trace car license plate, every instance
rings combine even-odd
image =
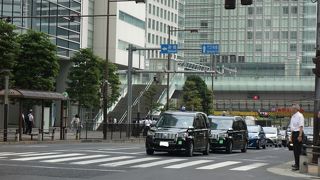
[[[219,140],[219,144],[223,144],[223,140]]]
[[[162,146],[169,147],[169,143],[168,142],[160,141],[160,146]]]

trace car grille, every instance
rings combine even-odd
[[[158,139],[171,139],[172,140],[176,138],[176,134],[168,133],[155,133],[155,138]]]
[[[210,136],[214,139],[219,139],[219,134],[213,134]]]

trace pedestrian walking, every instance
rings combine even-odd
[[[24,117],[26,124],[26,134],[30,134],[32,133],[32,129],[34,125],[34,117],[32,113],[32,109],[31,108],[26,116],[24,116]]]
[[[71,122],[71,124],[72,130],[77,132],[80,131],[81,126],[81,122],[78,114],[76,114],[73,118]]]
[[[304,122],[304,118],[303,114],[298,111],[300,111],[300,107],[297,103],[292,106],[293,114],[291,118],[289,127],[290,127],[292,133],[291,134],[291,140],[293,143],[293,149],[295,164],[292,165],[292,170],[296,171],[299,170],[300,156],[300,155],[302,151],[302,142],[304,134],[303,135]]]

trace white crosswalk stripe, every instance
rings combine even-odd
[[[24,154],[18,155],[24,157],[38,156],[49,155],[60,154],[62,153],[56,152],[53,152],[49,153],[34,153]],[[17,155],[16,153],[15,155]]]
[[[149,163],[138,165],[132,166],[130,167],[139,168],[144,168],[156,166],[166,164],[177,162],[186,160],[188,159],[167,159],[169,160],[165,160]]]
[[[120,166],[124,165],[137,163],[147,161],[156,160],[160,158],[139,158],[141,159],[136,159],[123,161],[111,163],[103,164],[99,165],[102,166],[109,166],[113,167]]]
[[[191,168],[199,170],[212,170],[220,168],[224,168],[225,170],[236,171],[248,171],[262,167],[268,165],[268,163],[260,162],[254,162],[247,160],[229,161],[225,161],[217,159],[197,159],[179,158],[167,157],[155,156],[151,157],[146,156],[124,155],[110,153],[94,152],[87,152],[83,153],[75,151],[76,152],[66,152],[49,151],[45,152],[0,152],[0,160],[3,161],[11,160],[18,161],[36,161],[46,163],[64,163],[72,165],[86,165],[95,164],[96,166],[111,167],[115,167],[122,166],[126,168],[146,168],[159,167],[169,169],[174,169]]]
[[[212,160],[196,160],[198,161],[193,161],[180,164],[178,164],[170,166],[165,167],[163,168],[178,169],[182,168],[196,165],[206,163],[214,161]]]
[[[96,163],[107,162],[113,161],[126,159],[135,158],[134,156],[117,156],[119,157],[115,157],[105,158],[99,159],[89,160],[76,162],[70,163],[72,164],[83,165]]]
[[[65,157],[78,156],[83,155],[85,154],[75,153],[72,153],[68,154],[63,154],[55,155],[41,156],[31,157],[21,158],[13,159],[11,160],[22,161],[38,160],[45,159],[49,159],[58,158]]]
[[[210,170],[215,169],[227,166],[237,164],[241,162],[233,161],[227,161],[225,162],[224,162],[213,164],[210,165],[197,168],[195,169],[207,169],[205,170],[212,169]]]
[[[87,159],[91,159],[96,158],[110,156],[108,155],[88,155],[90,156],[75,157],[63,158],[57,159],[53,159],[41,161],[42,162],[54,163],[61,162],[71,161],[76,160]]]
[[[267,163],[255,163],[253,164],[247,165],[238,167],[236,168],[231,169],[229,170],[242,171],[246,171],[260,167],[267,165]]]

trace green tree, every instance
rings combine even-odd
[[[156,97],[157,91],[157,86],[153,84],[149,87],[149,88],[145,93],[146,103],[148,108],[149,107],[152,115],[155,112],[160,111],[160,107],[164,104],[162,104],[158,102],[157,101]]]
[[[50,42],[49,36],[44,33],[30,30],[25,34],[19,35],[18,40],[20,44],[20,52],[17,59],[17,63],[14,69],[14,74],[15,86],[22,89],[41,90],[47,91],[51,91],[55,90],[55,86],[56,78],[59,72],[59,66],[57,54],[55,45]]]
[[[107,106],[108,108],[110,107],[116,102],[120,95],[120,83],[121,85],[120,79],[118,74],[116,73],[118,69],[116,65],[111,63],[109,63],[108,66],[108,89],[111,90],[111,93],[107,93],[108,98],[108,102]],[[105,61],[103,61],[101,66],[100,67],[102,72],[105,72]],[[102,80],[103,78],[103,74],[101,74],[102,76]]]
[[[206,113],[210,113],[211,104],[213,93],[208,89],[206,84],[204,80],[203,80],[198,76],[193,75],[188,77],[183,88],[183,101],[186,105],[187,109],[191,109],[190,104],[193,108],[193,110],[197,110],[202,111]]]
[[[201,104],[201,100],[199,92],[195,82],[187,80],[183,88],[183,100],[184,106],[185,106],[187,110],[197,111],[201,111],[202,109]]]
[[[16,27],[2,20],[0,20],[0,72],[2,68],[3,69],[13,69],[16,63],[16,55],[18,54],[19,50],[19,45],[17,41],[17,35],[18,34],[14,33],[15,28]],[[3,87],[2,88],[0,84],[0,89],[4,88]]]
[[[75,53],[71,60],[73,64],[68,75],[68,82],[67,80],[68,87],[66,90],[69,96],[73,101],[77,101],[80,109],[81,106],[86,107],[95,107],[99,106],[100,102],[100,91],[102,79],[102,74],[100,66],[103,64],[101,59],[97,56],[93,54],[92,50],[88,49],[81,49],[79,52]]]

